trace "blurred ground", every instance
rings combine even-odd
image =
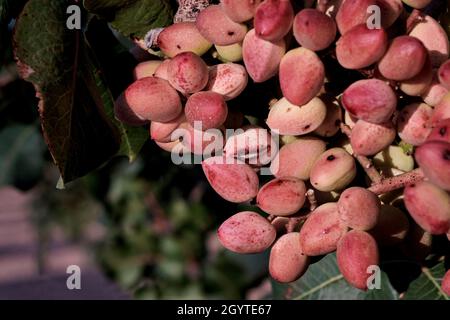
[[[33,216],[30,209],[30,203],[32,199],[32,193],[22,193],[12,188],[0,188],[0,299],[129,299],[128,295],[121,291],[117,286],[106,279],[94,264],[89,254],[81,246],[72,244],[67,239],[61,230],[52,230],[45,249],[45,254],[37,231],[33,223]],[[70,275],[65,272],[69,265],[78,265],[81,269],[81,290],[68,290],[66,284],[66,280]],[[94,237],[97,231],[93,230]]]

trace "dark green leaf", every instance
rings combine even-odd
[[[46,142],[63,179],[66,183],[84,175],[97,168],[117,153],[120,147],[120,134],[117,130],[107,119],[104,102],[91,66],[87,60],[80,31],[71,31],[66,28],[66,11],[69,1],[51,0],[29,0],[17,21],[14,37],[15,50],[18,60],[19,71],[24,78],[33,83],[40,99],[39,106],[40,116]]]
[[[441,289],[440,284],[445,272],[444,262],[442,262],[430,269],[426,268],[422,268],[422,274],[415,280],[411,283],[403,299],[410,300],[449,300],[449,298]]]
[[[109,12],[113,12],[117,10],[118,9],[125,7],[131,3],[137,1],[135,0],[83,0],[83,4],[88,11],[98,14],[106,14]]]
[[[279,288],[274,289],[275,298],[286,298],[296,300],[393,300],[398,299],[398,294],[391,285],[386,274],[382,272],[380,289],[369,290],[365,292],[352,287],[348,284],[339,271],[336,261],[336,256],[334,253],[328,255],[316,263],[312,264],[304,275],[297,281],[288,285],[273,284]]]
[[[163,27],[173,22],[173,11],[169,0],[84,0],[84,7],[90,12],[96,14],[110,22],[112,26],[127,37],[143,38],[148,31],[154,28]]]
[[[116,127],[118,128],[121,135],[121,146],[117,155],[122,156],[127,156],[130,161],[134,161],[142,147],[149,137],[148,131],[142,127],[134,127],[128,126],[115,119],[114,112],[114,96],[116,97],[133,81],[132,72],[135,62],[127,50],[126,51],[112,34],[110,29],[103,23],[94,17],[89,21],[87,29],[85,33],[86,41],[89,47],[89,53],[91,57],[91,68],[96,71],[94,74],[97,87],[101,93],[107,115]]]

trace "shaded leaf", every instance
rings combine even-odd
[[[163,27],[173,22],[173,11],[169,0],[84,0],[83,4],[88,11],[95,14],[105,19],[117,30],[128,37],[143,38],[149,30],[159,27]]]
[[[66,28],[65,23],[67,17],[65,12],[70,1],[48,0],[29,0],[17,21],[14,35],[15,53],[18,59],[18,67],[22,77],[34,84],[39,98],[39,111],[45,139],[51,153],[65,183],[85,175],[98,167],[115,155],[120,147],[120,135],[117,130],[107,119],[104,102],[92,70],[85,53],[80,31],[71,31]]]
[[[105,15],[109,12],[113,12],[118,9],[127,6],[130,2],[134,2],[136,0],[83,0],[83,4],[87,10],[91,11],[91,12]]]
[[[441,281],[444,276],[445,272],[444,261],[436,265],[430,269],[426,268],[422,268],[422,273],[417,279],[412,282],[409,287],[404,296],[404,299],[409,300],[449,300],[449,298],[441,289]]]
[[[89,45],[92,69],[97,70],[94,74],[97,87],[101,93],[105,108],[106,113],[114,125],[118,128],[121,135],[121,145],[117,155],[122,156],[126,156],[133,162],[149,137],[147,129],[140,127],[134,127],[126,125],[116,119],[114,113],[114,98],[118,96],[133,80],[132,71],[136,63],[130,53],[116,39],[106,24],[95,18],[89,20],[85,33],[86,43]]]
[[[281,285],[274,282],[274,286],[280,286],[274,290],[275,298],[291,299],[296,300],[394,300],[398,298],[398,294],[391,285],[386,274],[382,271],[380,289],[364,291],[354,288],[348,284],[339,271],[336,260],[336,256],[334,253],[326,256],[318,262],[311,265],[303,276],[297,281],[287,285]],[[281,286],[284,290],[279,288]]]

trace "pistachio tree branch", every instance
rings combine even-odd
[[[315,192],[314,189],[309,189],[306,193],[306,195],[310,204],[310,211],[314,211],[317,207],[317,200],[315,196]]]
[[[286,229],[287,233],[290,233],[295,231],[295,230],[301,222],[305,221],[309,218],[310,214],[306,214],[308,215],[301,216],[289,217],[289,221],[286,225]]]
[[[371,160],[364,156],[353,153],[353,155],[357,160],[363,168],[366,173],[372,182],[373,183],[380,183],[383,179],[383,177],[374,166]],[[342,132],[349,138],[351,137],[351,128],[347,125],[343,123],[341,123],[340,127]]]
[[[394,177],[386,178],[379,182],[374,184],[367,189],[369,190],[378,195],[379,195],[395,190],[403,188],[407,186],[424,180],[425,178],[423,171],[419,168],[414,170]]]

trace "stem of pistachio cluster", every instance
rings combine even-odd
[[[360,155],[358,155],[354,153],[353,155],[357,160],[363,168],[366,173],[372,182],[373,183],[380,183],[383,179],[383,177],[374,166],[371,160],[364,156]],[[343,123],[342,122],[340,127],[342,132],[349,138],[351,137],[351,128],[347,125]]]
[[[358,155],[354,155],[365,171],[368,176],[372,182],[373,183],[378,183],[382,181],[383,177],[374,166],[371,160],[364,156]]]
[[[328,0],[318,0],[317,3],[317,7],[316,5],[317,10],[321,11],[321,12],[325,13],[327,9],[327,7],[330,1]]]
[[[269,109],[273,107],[278,101],[278,99],[274,98],[270,100],[268,104],[269,104]]]
[[[423,12],[417,9],[414,9],[411,13],[407,19],[406,23],[406,27],[407,31],[406,34],[409,34],[414,27],[420,22],[424,20],[424,16]]]
[[[408,185],[424,180],[425,176],[420,168],[397,176],[389,178],[384,178],[376,169],[373,165],[371,160],[364,156],[354,155],[365,171],[366,173],[372,181],[372,186],[367,189],[371,191],[378,195],[379,195],[395,190],[403,188]],[[351,128],[344,124],[341,124],[341,131],[345,134],[350,138],[351,134]]]
[[[292,217],[289,218],[289,222],[286,225],[286,229],[287,233],[289,233],[294,232],[296,227],[303,221],[307,220],[310,215],[311,214],[306,214],[308,215]]]
[[[315,191],[313,189],[309,189],[306,193],[306,195],[310,204],[310,211],[314,211],[317,207],[317,200],[315,196]]]
[[[289,222],[286,225],[286,229],[287,233],[290,233],[294,231],[296,226],[298,222],[297,218],[289,218]]]
[[[424,180],[425,178],[423,171],[419,168],[412,171],[393,177],[384,179],[378,183],[375,183],[367,189],[369,190],[378,195],[379,195],[395,190],[403,188],[407,186]]]
[[[424,180],[425,178],[423,171],[419,168],[412,171],[393,177],[389,178],[384,178],[367,189],[377,195],[381,195],[395,190],[403,188],[407,186]],[[306,194],[311,204],[310,210],[311,212],[303,216],[289,217],[289,221],[286,225],[286,229],[287,233],[293,232],[298,225],[300,223],[308,219],[312,212],[317,206],[317,202],[314,195],[314,191],[310,188]],[[272,221],[274,216],[269,216],[267,220]]]

